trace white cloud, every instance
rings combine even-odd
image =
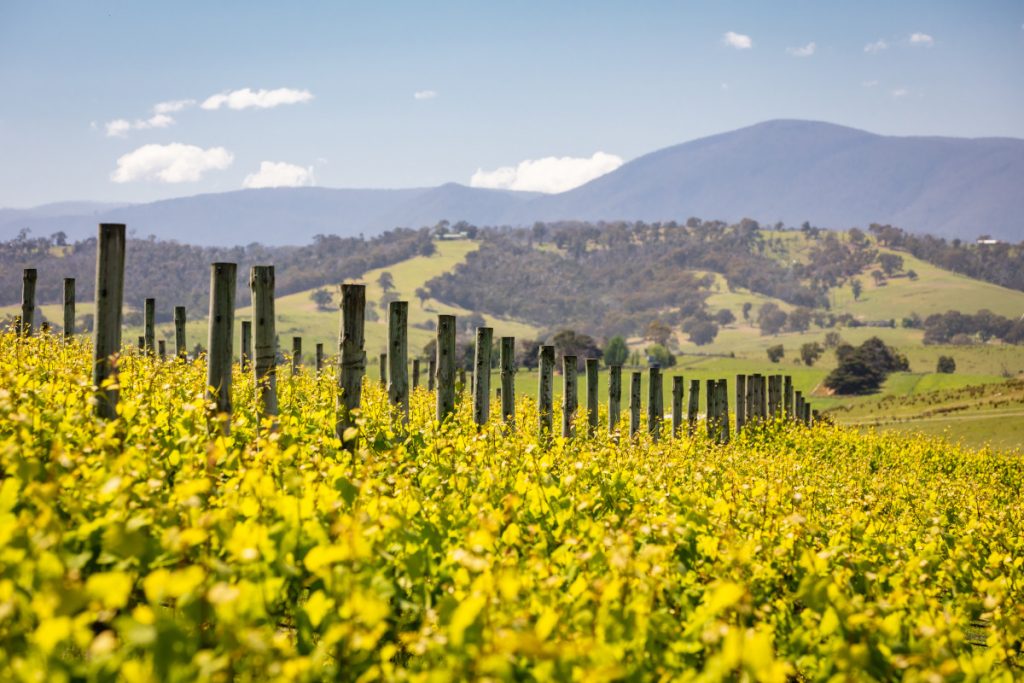
[[[419,100],[425,100],[437,98],[438,94],[435,90],[421,90],[423,91],[418,91],[413,94],[414,99]]]
[[[907,95],[909,91],[903,87],[899,87],[891,90],[891,95],[895,98],[899,98],[903,97]]]
[[[299,90],[288,88],[280,88],[272,90],[259,89],[255,91],[249,88],[242,89],[213,95],[207,98],[200,106],[206,110],[215,110],[225,106],[234,110],[239,110],[249,108],[270,108],[282,105],[304,103],[313,99],[313,95],[307,90]]]
[[[909,37],[910,44],[914,45],[931,47],[934,43],[934,40],[932,36],[924,33],[916,32]]]
[[[163,102],[154,105],[153,110],[155,114],[165,114],[177,112],[196,104],[195,99],[184,99],[180,100],[176,100]]]
[[[747,35],[736,33],[732,31],[728,31],[723,36],[723,43],[737,49],[751,49],[753,45],[751,37]]]
[[[501,167],[491,171],[479,169],[471,176],[470,185],[474,187],[558,193],[577,187],[618,168],[623,164],[623,158],[599,151],[589,158],[559,157],[549,157],[533,160],[525,160],[514,166]]]
[[[193,182],[200,180],[204,173],[211,170],[223,170],[230,166],[233,161],[233,155],[222,147],[203,149],[197,146],[178,143],[172,143],[167,145],[149,144],[138,148],[120,157],[117,161],[117,168],[111,175],[111,181],[122,183],[144,180],[156,180],[168,183]]]
[[[137,119],[133,122],[125,119],[118,119],[105,123],[107,137],[121,137],[125,135],[131,130],[142,130],[156,128],[164,128],[168,127],[174,123],[174,119],[166,114],[158,113],[148,119]]]
[[[314,172],[312,167],[305,168],[297,165],[281,162],[262,161],[258,172],[247,175],[243,182],[243,188],[296,187],[314,184]]]
[[[816,52],[816,43],[812,41],[805,46],[801,47],[790,47],[786,49],[786,52],[791,55],[797,57],[810,57]]]
[[[878,41],[865,45],[864,52],[871,54],[880,52],[885,50],[889,47],[886,41],[882,39],[878,40]]]

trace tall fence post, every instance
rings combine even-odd
[[[25,268],[23,271],[23,279],[21,316],[22,326],[18,333],[24,337],[32,336],[34,327],[35,295],[37,277],[37,269],[33,268]]]
[[[379,354],[379,381],[382,386],[387,387],[388,381],[387,352],[383,352]]]
[[[562,436],[566,439],[575,435],[575,422],[577,406],[577,357],[573,355],[563,355],[563,390],[562,413]]]
[[[414,358],[412,362],[412,372],[411,385],[413,389],[419,388],[420,382],[420,359]]]
[[[714,438],[716,435],[719,417],[718,406],[719,395],[717,388],[717,380],[709,379],[706,382],[706,422],[705,424],[708,436]]]
[[[767,377],[758,374],[758,391],[759,405],[758,410],[760,419],[766,422],[769,416],[768,409],[768,384]]]
[[[505,336],[500,339],[500,384],[502,417],[506,425],[510,428],[514,427],[515,421],[515,401],[514,378],[516,370],[515,361],[515,337]]]
[[[688,408],[687,413],[688,431],[689,435],[693,435],[696,429],[698,418],[699,409],[700,381],[696,379],[690,380],[689,391]]]
[[[661,416],[658,411],[659,400],[658,399],[660,368],[658,365],[653,365],[649,368],[648,375],[648,409],[647,413],[648,421],[648,430],[654,443],[659,442],[660,432]]]
[[[252,351],[252,322],[249,320],[243,320],[241,324],[240,353],[239,359],[241,371],[245,371],[248,367],[251,361]]]
[[[633,438],[639,433],[640,427],[642,379],[642,372],[634,370],[631,374],[631,379],[629,409],[630,413],[629,432],[631,438]]]
[[[783,401],[784,418],[792,419],[794,414],[793,407],[793,386],[792,377],[787,374],[784,378]]]
[[[555,357],[554,346],[546,345],[540,347],[538,369],[539,374],[538,389],[538,431],[541,438],[551,434],[553,430],[553,377]]]
[[[347,429],[355,427],[354,412],[361,406],[361,390],[366,367],[366,354],[364,348],[365,294],[365,285],[357,284],[342,284],[341,319],[339,339],[339,370],[338,381],[339,385],[337,434],[347,448],[355,450],[355,439],[345,440],[345,433]]]
[[[683,406],[684,384],[684,377],[680,375],[674,375],[672,385],[672,434],[674,438],[678,438],[681,434],[683,422]]]
[[[158,348],[158,356],[161,361],[164,361],[166,358],[166,343],[164,339],[160,339],[157,344]]]
[[[586,389],[587,411],[588,436],[592,437],[596,434],[599,424],[599,362],[597,358],[586,358],[585,363],[587,385]]]
[[[407,333],[408,325],[408,301],[393,301],[389,303],[388,310],[388,394],[391,404],[399,408],[403,424],[408,423],[409,413],[408,349]]]
[[[145,298],[144,303],[144,351],[146,355],[151,357],[155,355],[155,298]]]
[[[63,283],[63,334],[65,339],[70,340],[74,335],[75,331],[76,309],[76,282],[75,278],[64,278]]]
[[[622,387],[621,383],[622,371],[622,365],[611,365],[609,369],[608,419],[608,431],[611,436],[616,436],[619,428],[619,424],[621,417],[621,393]]]
[[[318,342],[315,346],[315,367],[316,373],[319,377],[323,369],[324,353],[324,346],[322,342]]]
[[[276,390],[276,320],[274,295],[275,283],[274,265],[255,265],[250,270],[250,284],[253,312],[253,357],[254,377],[259,398],[260,414],[264,417],[278,415],[278,404]]]
[[[456,343],[456,317],[451,315],[439,315],[436,332],[436,373],[431,373],[430,377],[432,381],[436,380],[437,391],[436,398],[436,419],[441,423],[455,411],[455,365]]]
[[[220,262],[211,264],[207,367],[207,399],[215,401],[217,413],[225,415],[220,427],[225,434],[229,431],[232,408],[232,399],[231,394],[232,380],[233,330],[237,264]]]
[[[94,326],[94,352],[93,383],[97,390],[96,415],[101,418],[114,419],[120,391],[116,387],[117,370],[115,357],[121,346],[122,311],[125,255],[125,224],[100,224],[98,232]],[[113,379],[115,386],[103,387],[107,379]]]
[[[738,373],[735,377],[735,398],[736,404],[735,408],[737,437],[744,428],[746,421],[746,407],[745,403],[746,389],[746,376]]]
[[[803,411],[804,399],[801,391],[794,391],[794,419],[798,422],[803,421]]]
[[[188,352],[186,338],[186,310],[185,306],[174,306],[174,313],[175,347],[175,354],[178,359],[186,360]]]
[[[302,364],[302,338],[299,336],[293,336],[292,339],[291,366],[291,373],[292,377],[297,375]]]
[[[436,358],[428,358],[428,365],[427,377],[428,387],[428,391],[434,392],[436,385]]]
[[[474,363],[473,410],[474,421],[478,428],[485,426],[489,419],[490,397],[491,352],[493,340],[493,329],[489,327],[478,327],[476,333]]]
[[[718,401],[719,423],[719,442],[726,445],[730,439],[730,422],[729,409],[728,386],[726,379],[722,379],[717,382],[719,396]]]

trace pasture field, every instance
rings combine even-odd
[[[654,443],[643,429],[638,437],[538,438],[534,402],[521,396],[513,431],[494,418],[478,431],[464,397],[452,418],[438,424],[429,392],[415,391],[405,427],[375,381],[365,382],[357,448],[345,451],[335,433],[337,391],[333,370],[279,376],[280,414],[276,422],[259,419],[252,377],[235,369],[230,435],[223,435],[204,398],[204,363],[121,357],[119,418],[100,423],[91,416],[90,345],[3,334],[0,340],[0,675],[5,680],[451,680],[455,679],[676,680],[1015,679],[1024,665],[1024,512],[1018,503],[1024,475],[1018,455],[964,449],[941,440],[776,423],[749,429],[726,445],[709,442],[703,430]]]

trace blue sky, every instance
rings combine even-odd
[[[140,201],[265,185],[313,184],[332,187],[410,187],[449,183],[558,191],[655,149],[774,118],[821,119],[886,134],[1024,137],[1024,2],[865,2],[811,1],[406,3],[116,2],[61,2],[1,0],[0,13],[0,206],[25,206],[65,199]]]

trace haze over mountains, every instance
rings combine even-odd
[[[96,222],[124,222],[140,237],[150,235],[203,245],[268,244],[305,244],[316,234],[372,235],[397,226],[418,227],[444,219],[486,225],[527,225],[539,220],[686,220],[689,216],[734,221],[747,216],[765,223],[799,224],[806,220],[823,227],[844,228],[886,222],[911,231],[971,239],[983,234],[1010,241],[1024,240],[1024,140],[1009,138],[892,137],[821,122],[776,120],[670,147],[639,157],[608,174],[572,190],[553,195],[474,188],[452,183],[433,188],[382,190],[310,188],[259,189],[193,196],[136,205],[117,205],[70,202],[24,210],[0,209],[0,238],[8,239],[25,227],[37,235],[63,231],[74,239],[94,235]]]

